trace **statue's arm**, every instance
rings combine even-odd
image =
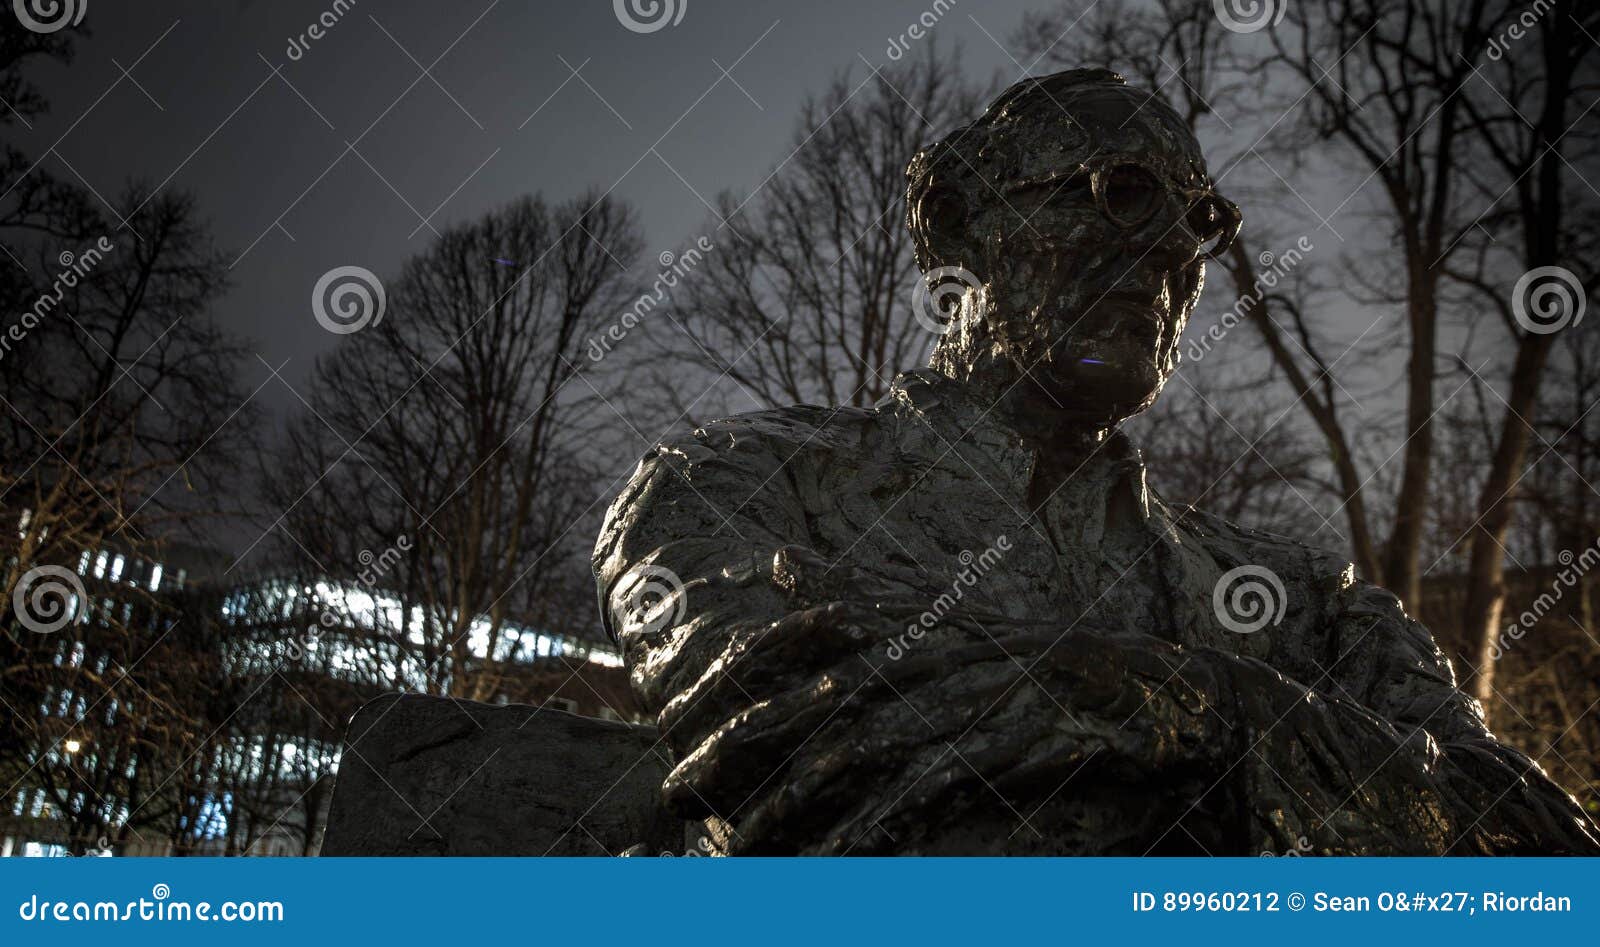
[[[634,690],[649,711],[659,714],[673,697],[689,688],[727,653],[732,643],[781,618],[785,610],[780,591],[771,581],[771,563],[777,548],[804,540],[804,519],[782,494],[781,472],[763,487],[765,457],[711,449],[700,433],[651,449],[608,512],[595,549],[593,563],[603,620],[622,647]],[[655,586],[675,592],[653,615],[631,614],[630,582],[652,575]]]
[[[732,817],[753,795],[778,783],[769,779],[806,737],[805,720],[826,717],[847,695],[829,691],[828,668],[857,661],[855,655],[874,641],[865,630],[879,601],[894,597],[891,589],[862,587],[859,575],[812,552],[806,512],[819,498],[801,496],[787,465],[795,452],[765,446],[747,425],[731,431],[716,428],[654,449],[643,461],[608,514],[592,560],[605,621],[621,642],[634,693],[657,718],[665,741],[679,761],[664,787],[669,803],[686,816]],[[642,580],[675,592],[644,615],[631,607],[627,592]]]
[[[1457,687],[1452,667],[1424,625],[1406,615],[1394,594],[1364,582],[1342,592],[1346,602],[1336,622],[1336,651],[1328,668],[1328,696],[1361,704],[1394,727],[1408,749],[1436,747],[1438,758],[1431,767],[1442,803],[1457,835],[1451,843],[1453,854],[1521,853],[1526,854],[1573,853],[1600,854],[1600,834],[1574,801],[1530,757],[1496,740],[1486,726],[1478,702]]]
[[[1573,801],[1524,756],[1492,739],[1471,699],[1460,693],[1426,630],[1403,616],[1391,595],[1376,590],[1354,592],[1336,619],[1335,643],[1344,645],[1320,672],[1292,676],[1265,662],[1219,649],[1183,647],[1157,637],[1099,633],[1079,627],[1064,633],[988,625],[996,641],[957,653],[927,655],[860,672],[861,687],[883,686],[897,699],[856,704],[799,750],[795,771],[818,774],[814,786],[802,778],[787,797],[765,807],[790,823],[808,817],[842,770],[876,770],[884,791],[852,808],[846,798],[833,825],[809,831],[818,851],[859,850],[878,825],[902,845],[935,817],[958,825],[968,807],[994,809],[997,795],[1041,832],[1060,834],[1095,820],[1073,813],[1051,826],[1046,805],[1076,798],[1138,800],[1133,808],[1112,820],[1118,827],[1137,826],[1126,850],[1156,849],[1179,832],[1227,853],[1312,851],[1358,854],[1600,853],[1594,828]]]

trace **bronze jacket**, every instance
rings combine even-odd
[[[593,559],[606,625],[621,640],[633,685],[680,761],[663,790],[678,812],[709,819],[728,851],[765,853],[1354,854],[1600,853],[1600,831],[1532,759],[1496,741],[1429,634],[1389,592],[1357,579],[1345,559],[1161,500],[1147,486],[1139,453],[1116,432],[1055,490],[1031,493],[1036,456],[962,385],[927,370],[899,376],[890,395],[872,409],[798,406],[720,420],[650,451],[608,513]]]

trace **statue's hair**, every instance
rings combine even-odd
[[[1062,120],[1060,101],[1085,86],[1127,87],[1121,74],[1105,68],[1079,68],[1021,81],[1009,87],[973,122],[957,128],[918,152],[907,166],[907,222],[921,267],[934,265],[930,249],[925,199],[932,190],[946,191],[951,201],[942,205],[942,212],[964,213],[969,201],[987,189],[981,178],[1002,179],[1011,156],[1001,142],[1020,124],[1039,121],[1042,113]]]

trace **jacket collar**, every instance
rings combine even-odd
[[[1040,452],[1027,446],[1019,433],[1012,429],[992,406],[973,396],[972,388],[931,369],[915,369],[898,374],[878,408],[916,416],[939,436],[941,452],[969,445],[977,450],[962,450],[963,458],[976,453],[982,461],[980,474],[998,488],[1003,480],[1018,503],[1024,502]],[[1089,476],[1104,473],[1127,484],[1147,520],[1152,506],[1142,453],[1119,427],[1113,430],[1082,464],[1081,471]]]

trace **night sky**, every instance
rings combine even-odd
[[[936,17],[928,0],[830,0],[802,5],[714,0],[671,0],[678,19],[646,33],[629,30],[616,3],[477,0],[455,4],[361,0],[334,12],[333,0],[120,3],[78,0],[84,12],[71,65],[40,64],[30,74],[52,107],[29,128],[13,125],[19,147],[51,172],[113,201],[129,181],[193,193],[231,267],[232,287],[210,314],[222,327],[250,341],[240,381],[277,430],[309,399],[314,364],[343,339],[318,325],[310,302],[319,278],[337,268],[361,266],[388,282],[444,229],[531,192],[556,205],[592,189],[634,206],[645,238],[641,268],[715,230],[709,205],[725,190],[741,203],[758,194],[794,150],[800,107],[847,69],[856,83],[900,54],[957,56],[969,80],[996,88],[1063,66],[1020,53],[1017,34],[1025,13],[1057,9],[1053,0],[1001,0],[950,4]],[[1268,162],[1247,140],[1282,123],[1258,114],[1213,122],[1200,133],[1223,191],[1245,206],[1247,225],[1265,246],[1281,246],[1298,233],[1331,250],[1344,242],[1330,216],[1358,242],[1383,239],[1354,222],[1378,186],[1315,172],[1316,153]],[[1334,352],[1361,341],[1376,354],[1346,360],[1341,388],[1364,419],[1394,414],[1391,362],[1400,350],[1386,343],[1379,313],[1337,301],[1323,311]],[[622,425],[600,466],[625,473],[657,432]],[[207,545],[253,549],[263,526],[214,523]],[[1235,299],[1220,278],[1203,295],[1195,324],[1211,326]],[[1264,357],[1251,346],[1229,346],[1202,370],[1221,373],[1225,361]],[[718,411],[759,408],[732,385]],[[1092,14],[1097,0],[1071,0],[1067,9]],[[931,17],[935,24],[920,37],[911,28]],[[1180,384],[1165,397],[1191,397]]]
[[[685,245],[705,228],[707,206],[723,188],[747,195],[789,151],[797,108],[840,70],[887,64],[889,42],[926,12],[926,1],[763,4],[726,0],[680,0],[681,20],[647,35],[628,31],[606,0],[561,3],[477,0],[459,3],[355,2],[322,38],[296,42],[333,2],[218,0],[132,4],[90,0],[70,67],[47,65],[31,73],[50,98],[51,112],[19,133],[18,145],[63,178],[77,177],[110,200],[130,178],[194,192],[233,265],[233,289],[214,312],[221,325],[244,335],[290,386],[303,387],[317,357],[339,341],[316,324],[308,302],[317,278],[334,266],[359,265],[387,277],[439,231],[524,193],[540,192],[556,203],[594,186],[636,205],[647,240],[645,259]],[[990,0],[951,8],[933,32],[942,49],[958,45],[972,75],[1013,80],[1022,73],[1006,50],[1024,12],[1042,5],[1024,0]],[[255,397],[280,417],[299,400],[273,379]],[[272,378],[264,365],[252,361],[251,387]]]

